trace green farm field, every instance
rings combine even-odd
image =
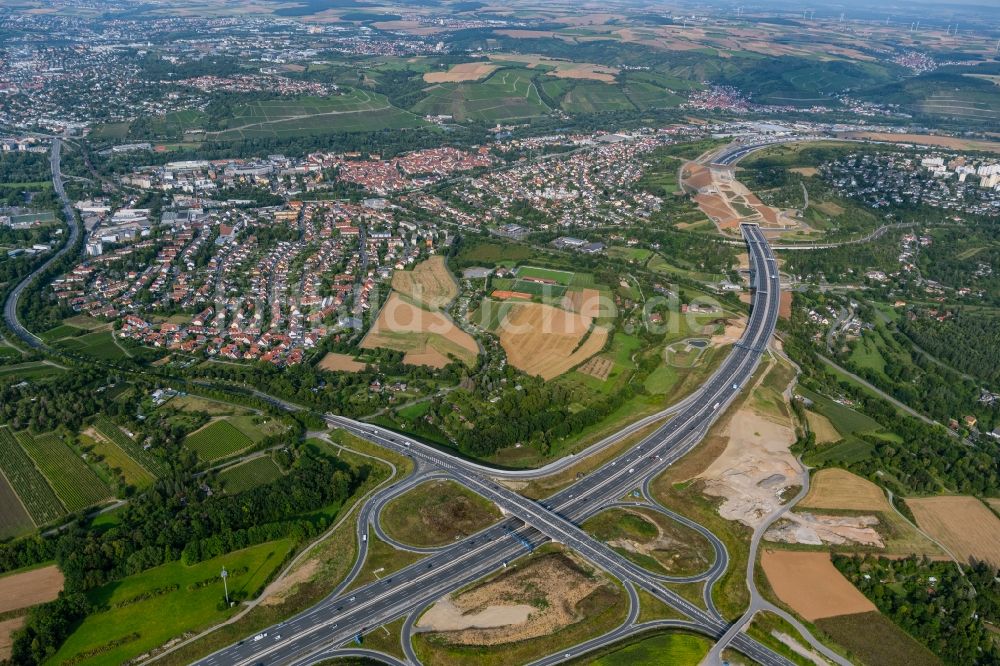
[[[501,69],[482,82],[456,84],[439,84],[425,89],[427,96],[411,108],[417,114],[450,115],[459,121],[473,120],[491,123],[536,117],[547,114],[550,109],[541,98],[533,80],[534,72],[522,69]]]
[[[221,418],[188,435],[184,441],[184,445],[198,454],[200,460],[207,462],[218,460],[242,451],[252,446],[255,442],[248,435],[227,420]]]
[[[334,132],[357,132],[418,127],[424,124],[423,120],[415,115],[392,106],[384,96],[363,90],[353,90],[347,93],[324,98],[303,98],[295,101],[283,100],[260,101],[237,107],[230,118],[225,119],[223,129],[207,132],[207,136],[223,140],[235,140],[264,137],[286,137],[302,135],[316,135]]]
[[[619,86],[602,83],[580,83],[563,96],[560,107],[568,113],[582,114],[621,111],[632,111],[636,108]]]
[[[231,573],[228,580],[230,598],[245,599],[254,597],[286,559],[294,544],[291,539],[265,543],[189,566],[175,561],[97,588],[88,593],[91,603],[102,610],[88,616],[67,639],[53,658],[52,663],[71,662],[78,665],[121,664],[176,637],[214,624],[227,618],[238,610],[238,606],[231,609],[225,607],[223,586],[219,574],[223,566]]]
[[[264,456],[250,460],[228,468],[218,474],[226,494],[237,494],[271,482],[282,476],[282,471],[274,461],[269,457]]]

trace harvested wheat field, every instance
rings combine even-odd
[[[432,83],[442,83],[480,80],[495,71],[498,66],[491,63],[483,62],[473,62],[453,65],[447,72],[428,72],[423,75],[425,82]]]
[[[361,347],[367,349],[380,347],[405,352],[404,363],[443,367],[449,360],[448,356],[453,356],[467,365],[474,365],[479,349],[474,337],[459,328],[445,313],[427,311],[402,299],[398,294],[393,293],[382,308],[377,319],[361,343]]]
[[[893,511],[881,488],[868,480],[842,469],[822,469],[813,475],[808,494],[799,502],[799,506],[816,509],[842,509],[850,511]]]
[[[365,369],[366,364],[356,360],[349,355],[340,353],[328,352],[316,366],[320,369],[330,371],[358,372]]]
[[[52,565],[23,572],[0,577],[0,613],[4,613],[14,610],[25,608],[56,599],[63,588],[64,576],[56,565]]]
[[[447,632],[447,641],[452,644],[469,645],[495,645],[526,640],[551,634],[582,619],[575,610],[580,602],[603,587],[612,587],[608,581],[569,554],[554,553],[539,557],[504,571],[493,579],[466,592],[439,600],[416,624],[417,631]]]
[[[448,269],[442,256],[434,256],[416,265],[412,271],[394,271],[392,278],[392,286],[394,290],[418,302],[434,308],[442,308],[457,296],[458,288],[456,283]]]
[[[607,294],[596,289],[586,288],[580,290],[567,292],[564,301],[568,309],[587,317],[595,319],[606,316],[614,316],[615,308],[614,302]]]
[[[766,549],[761,554],[761,565],[774,592],[782,601],[807,620],[812,621],[822,618],[875,611],[876,607],[833,566],[829,554],[822,552],[778,551]]]
[[[842,437],[827,417],[812,411],[806,410],[806,415],[810,431],[814,433],[817,444],[826,444],[839,441]]]
[[[560,59],[534,55],[504,54],[490,55],[491,60],[504,63],[520,63],[531,69],[535,69],[540,65],[552,68],[547,75],[562,78],[580,79],[601,81],[607,83],[614,83],[616,75],[620,72],[619,68],[590,63],[582,63]],[[509,33],[520,31],[498,31],[511,36],[515,36]]]
[[[608,329],[596,326],[591,330],[592,318],[544,304],[532,303],[515,303],[498,326],[499,339],[511,365],[530,374],[550,379],[566,372],[603,350],[609,334]]]
[[[578,368],[579,372],[592,376],[602,381],[606,381],[615,362],[611,359],[600,357],[593,357]]]
[[[996,142],[972,140],[955,137],[915,134],[878,133],[876,132],[861,132],[843,135],[847,138],[855,138],[897,143],[910,143],[918,145],[925,145],[938,146],[958,150],[977,150],[991,152],[1000,152],[1000,143]]]
[[[919,527],[946,546],[960,561],[967,562],[973,559],[987,562],[996,567],[1000,567],[1000,519],[978,499],[970,496],[943,496],[935,497],[906,499],[906,503],[913,513]]]

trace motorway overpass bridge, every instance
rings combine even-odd
[[[706,581],[702,604],[694,604],[662,584],[680,580],[652,573],[626,559],[578,527],[587,518],[619,503],[621,497],[645,487],[647,482],[691,450],[725,409],[738,397],[753,374],[776,326],[780,287],[775,259],[763,234],[756,225],[743,225],[742,232],[750,255],[753,298],[747,329],[720,367],[700,389],[680,405],[672,418],[636,445],[557,494],[536,503],[499,484],[494,470],[466,461],[393,431],[339,416],[327,415],[328,424],[414,459],[416,470],[406,481],[371,498],[363,508],[358,527],[359,556],[354,569],[359,570],[366,551],[368,525],[377,523],[378,512],[388,499],[429,478],[451,477],[496,504],[508,518],[468,538],[442,549],[428,549],[427,557],[374,583],[346,592],[346,582],[313,608],[262,632],[262,638],[243,640],[198,661],[199,666],[275,664],[312,664],[347,652],[354,638],[400,617],[406,617],[403,646],[412,661],[416,660],[407,639],[418,614],[439,598],[481,578],[526,554],[529,549],[548,541],[562,543],[625,584],[632,608],[627,621],[609,634],[545,658],[537,663],[558,663],[651,627],[637,623],[638,605],[637,590],[642,589],[685,616],[676,625],[718,639],[730,628],[710,599],[712,585],[725,571],[729,560],[723,545],[706,529],[688,520],[689,525],[707,535],[717,551],[715,561],[707,571],[693,579]],[[765,666],[786,666],[790,662],[741,632],[732,638],[731,646]]]

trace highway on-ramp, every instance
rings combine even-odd
[[[579,528],[579,523],[637,489],[696,446],[708,428],[743,389],[756,367],[776,324],[780,287],[774,258],[761,230],[755,224],[741,227],[750,254],[753,303],[746,331],[724,362],[690,402],[671,419],[638,444],[564,490],[538,503],[507,489],[477,466],[387,429],[329,414],[327,422],[389,449],[411,456],[422,469],[442,471],[498,505],[509,519],[437,552],[379,581],[345,593],[336,592],[315,607],[238,644],[228,647],[197,662],[201,666],[307,663],[385,623],[407,615],[505,565],[544,541],[558,541],[625,583],[645,590],[684,615],[700,632],[718,639],[730,626],[711,608],[703,609],[663,586],[659,577],[629,561]],[[784,665],[790,662],[742,633],[733,638],[732,646],[764,665]],[[558,661],[581,654],[584,645],[552,657]],[[631,630],[624,626],[616,630],[625,635]]]

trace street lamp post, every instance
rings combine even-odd
[[[222,570],[220,574],[224,584],[225,595],[227,606],[229,606],[228,589],[227,580],[228,576],[228,572],[223,565]]]

